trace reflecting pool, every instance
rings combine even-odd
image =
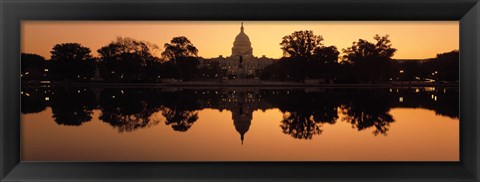
[[[228,88],[221,87],[213,88],[141,88],[137,87],[119,88],[101,87],[97,88],[69,87],[23,87],[21,93],[22,112],[21,123],[21,156],[23,161],[459,161],[459,97],[458,88],[440,87],[376,88],[263,88],[248,87]]]

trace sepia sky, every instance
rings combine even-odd
[[[132,38],[147,41],[159,45],[161,49],[155,54],[159,55],[163,50],[163,45],[176,36],[186,36],[199,49],[199,56],[207,58],[220,56],[230,56],[235,36],[240,32],[240,21],[23,21],[21,26],[22,52],[39,54],[47,59],[50,59],[50,51],[55,44],[62,43],[76,42],[90,48],[94,56],[98,55],[96,50],[106,45],[119,36]],[[400,59],[419,59],[435,57],[437,53],[441,53],[459,49],[459,21],[372,21],[368,22],[362,21],[244,21],[245,33],[249,36],[253,49],[253,54],[258,57],[263,55],[274,58],[279,58],[283,55],[279,44],[283,36],[299,30],[313,30],[315,34],[323,35],[325,46],[335,45],[339,50],[352,46],[352,42],[361,39],[372,41],[375,34],[383,35],[389,34],[394,48],[399,49],[393,58]]]

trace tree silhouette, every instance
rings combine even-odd
[[[91,52],[89,48],[85,47],[78,43],[64,43],[60,44],[56,44],[53,48],[51,52],[51,60],[52,68],[51,72],[59,78],[66,80],[64,81],[75,80],[88,80],[92,78],[94,73],[94,60],[89,52]]]
[[[99,118],[101,120],[108,123],[115,128],[117,128],[119,132],[131,132],[137,129],[152,126],[158,124],[160,120],[155,120],[151,118],[152,114],[158,111],[159,107],[152,103],[150,100],[153,97],[149,97],[151,93],[144,90],[126,90],[110,89],[106,89],[101,92],[100,102],[100,106],[102,113]]]
[[[183,36],[179,36],[173,38],[170,43],[171,44],[167,43],[164,45],[165,50],[162,54],[163,58],[172,61],[176,61],[177,58],[182,57],[197,57],[198,51],[198,49],[191,43],[189,39]]]
[[[173,78],[193,79],[198,73],[198,69],[199,61],[197,57],[198,50],[187,38],[183,36],[178,36],[180,37],[175,37],[171,40],[170,44],[168,43],[165,44],[165,51],[162,53],[163,59],[169,61],[178,66],[177,73],[173,72],[167,76],[179,75]],[[172,65],[168,64],[164,63],[166,67],[172,67]]]
[[[281,126],[283,133],[287,134],[295,138],[300,139],[312,139],[312,136],[317,134],[321,134],[322,130],[319,128],[321,128],[321,124],[320,122],[316,122],[310,114],[298,112],[291,112],[289,113],[284,113],[283,118],[281,122]]]
[[[203,100],[206,95],[200,95],[196,93],[205,92],[201,90],[185,89],[187,90],[183,90],[172,92],[162,92],[156,96],[158,103],[162,105],[161,111],[163,116],[166,118],[165,125],[172,125],[172,128],[176,131],[187,131],[198,119],[198,113],[197,111],[202,109],[198,103]]]
[[[372,43],[365,40],[361,39],[357,42],[353,42],[352,46],[346,49],[343,49],[343,53],[345,54],[342,58],[342,62],[349,64],[353,64],[358,71],[357,74],[363,81],[375,82],[381,79],[386,79],[391,58],[393,56],[397,49],[393,48],[391,42],[388,38],[388,35],[381,37],[379,35],[375,35],[374,39],[378,42]]]
[[[389,128],[389,123],[394,121],[393,117],[389,114],[385,112],[379,112],[366,110],[359,108],[355,105],[351,106],[345,106],[342,108],[347,116],[345,120],[353,125],[357,129],[360,131],[372,127],[376,128],[373,132],[374,136],[380,134],[386,135]]]
[[[315,61],[317,61],[326,64],[334,64],[338,63],[338,57],[340,53],[339,52],[335,46],[329,46],[327,47],[321,47],[319,48],[314,50],[313,56],[315,56]]]
[[[280,126],[283,132],[284,133],[298,139],[312,139],[313,135],[318,135],[322,132],[321,128],[323,124],[334,124],[338,118],[338,96],[335,92],[331,91],[319,93],[308,93],[303,90],[282,90],[280,91],[264,92],[261,98],[264,98],[275,107],[278,107],[283,113],[283,118]]]
[[[392,97],[388,99],[391,108],[397,107],[412,108],[421,108],[431,110],[435,112],[438,115],[446,116],[454,119],[459,117],[459,92],[458,88],[452,87],[437,87],[433,90],[428,91],[422,88],[406,89],[399,89],[398,93],[397,91],[391,93]],[[392,101],[400,97],[406,98],[401,102],[396,102]]]
[[[306,63],[304,61],[300,61],[295,58],[284,58],[286,57],[282,58],[277,62],[270,65],[266,66],[262,72],[261,78],[264,79],[268,79],[284,81],[300,81],[304,79],[306,74],[305,70],[306,66],[305,67]]]
[[[342,112],[345,116],[344,121],[351,123],[353,127],[360,131],[372,127],[376,128],[373,132],[374,135],[383,134],[381,135],[386,135],[389,128],[389,124],[394,121],[393,117],[389,113],[391,106],[392,99],[389,99],[386,91],[359,90],[355,90],[357,92],[348,94],[347,97],[341,98],[345,100],[341,106]]]
[[[96,107],[93,93],[89,90],[85,89],[67,89],[56,89],[49,100],[52,111],[53,116],[52,116],[57,124],[61,125],[74,126],[79,126],[86,122],[91,121],[92,117],[92,110]]]
[[[38,113],[46,109],[47,105],[45,99],[45,91],[42,89],[27,87],[22,87],[21,90],[21,112],[24,114],[34,113]]]
[[[177,57],[176,60],[176,64],[178,65],[180,72],[182,78],[186,80],[192,79],[192,78],[196,77],[199,71],[198,70],[199,61],[198,58],[194,57]]]
[[[165,124],[168,125],[172,125],[172,128],[176,131],[184,132],[191,128],[191,127],[198,119],[198,112],[196,111],[180,110],[182,109],[172,108],[174,109],[164,107],[163,109],[162,107],[162,114],[166,119]]]
[[[277,62],[266,67],[262,73],[261,78],[266,79],[292,80],[301,81],[305,79],[305,77],[314,78],[326,78],[331,79],[337,71],[338,58],[339,52],[335,46],[324,46],[322,42],[325,39],[320,35],[316,35],[311,31],[306,30],[304,31],[297,31],[283,37],[280,44],[284,54],[284,57]]]
[[[340,67],[338,62],[339,52],[335,46],[332,46],[324,47],[323,46],[319,48],[314,50],[313,58],[310,62],[309,66],[307,67],[309,68],[307,76],[311,78],[325,78],[329,80],[333,79],[338,72]]]
[[[21,74],[22,80],[39,80],[43,78],[44,70],[46,66],[46,62],[44,58],[43,57],[36,54],[33,54],[21,53]]]
[[[159,59],[154,57],[151,53],[158,47],[155,45],[144,41],[140,41],[130,38],[117,37],[117,39],[109,44],[97,50],[100,55],[102,68],[102,77],[111,80],[118,80],[135,81],[152,79],[156,78],[152,69],[156,69],[155,64],[160,61]]]
[[[159,73],[162,78],[181,78],[182,76],[182,72],[179,65],[175,63],[172,61],[168,61],[163,63],[159,66]]]
[[[325,39],[320,35],[314,35],[313,31],[306,30],[304,31],[294,31],[291,35],[287,35],[282,38],[282,42],[280,44],[283,51],[285,57],[297,57],[305,60],[309,58],[314,54],[315,50],[319,49],[323,46],[322,41]]]
[[[436,80],[453,81],[458,81],[459,79],[459,60],[460,56],[458,50],[454,50],[446,53],[438,54],[437,55],[433,60],[435,62],[434,66],[435,70],[433,72],[436,79]]]
[[[391,78],[398,78],[398,80],[403,81],[415,81],[419,80],[417,78],[421,76],[420,68],[422,63],[418,61],[413,61],[408,60],[410,61],[398,62],[392,62],[392,70],[389,74]]]

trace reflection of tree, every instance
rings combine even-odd
[[[313,97],[310,103],[306,102],[305,104],[311,107],[306,107],[301,110],[297,109],[292,109],[284,113],[283,119],[281,123],[281,127],[284,133],[290,135],[295,138],[304,139],[311,139],[313,135],[318,134],[318,135],[322,133],[321,126],[325,123],[334,124],[338,118],[337,107],[333,105],[329,105],[324,102],[317,103]]]
[[[168,125],[172,125],[172,128],[176,131],[180,131],[184,132],[188,130],[198,119],[198,114],[197,110],[200,110],[201,108],[198,103],[203,99],[201,96],[205,97],[205,95],[199,93],[206,93],[202,90],[187,90],[189,89],[173,92],[162,92],[158,97],[158,102],[162,107],[162,114],[166,119],[165,123]]]
[[[21,99],[21,111],[23,114],[36,113],[40,112],[46,109],[46,103],[43,95],[41,90],[25,87],[26,88],[22,88]]]
[[[238,90],[227,93],[223,90],[195,89],[172,90],[164,89],[121,89],[117,88],[103,89],[99,95],[95,95],[90,89],[80,88],[42,88],[22,87],[22,113],[34,113],[43,111],[47,107],[52,107],[53,119],[60,125],[70,125],[77,126],[92,119],[92,110],[97,107],[102,111],[99,118],[103,121],[108,123],[121,132],[128,132],[158,124],[160,121],[155,119],[153,113],[160,112],[166,119],[165,124],[170,126],[176,131],[188,131],[199,118],[198,111],[205,108],[226,109],[236,113],[242,114],[259,109],[278,108],[284,115],[280,125],[282,132],[295,138],[304,139],[310,139],[315,135],[321,134],[323,124],[335,124],[339,117],[339,112],[344,115],[341,120],[350,123],[356,130],[374,129],[373,135],[388,134],[389,124],[395,120],[389,113],[391,108],[422,108],[432,110],[441,115],[453,118],[458,118],[459,106],[458,88],[428,88],[398,89],[394,88],[357,89],[294,89],[279,90],[275,89],[263,89],[258,92],[251,92]],[[235,128],[241,122],[234,122]],[[250,121],[252,116],[250,115],[247,120]],[[238,112],[239,105],[242,109]]]
[[[54,91],[49,99],[51,105],[53,117],[56,122],[60,125],[68,125],[77,126],[81,125],[85,122],[89,122],[92,118],[92,111],[95,107],[95,102],[93,93],[89,90],[83,89],[59,89]]]
[[[322,133],[321,126],[325,123],[334,124],[338,118],[337,107],[330,105],[322,105],[319,103],[315,104],[310,104],[317,107],[308,107],[311,109],[303,110],[296,110],[294,109],[290,111],[284,112],[283,119],[281,122],[281,127],[284,133],[290,135],[295,138],[304,139],[311,139],[313,135]],[[313,102],[315,101],[313,98]]]
[[[316,121],[318,121],[324,123],[334,124],[338,118],[338,114],[337,107],[334,105],[328,105],[325,103],[323,103],[323,105],[318,104],[317,107],[313,108],[315,109],[312,114],[313,119]]]
[[[166,119],[165,123],[167,124],[165,125],[172,125],[172,128],[176,131],[186,132],[198,119],[198,112],[196,111],[191,111],[176,109],[165,108],[167,107],[163,108],[162,109],[162,114]]]
[[[107,122],[114,127],[118,128],[119,132],[130,132],[135,130],[139,128],[142,128],[158,124],[159,121],[150,119],[151,115],[157,111],[159,111],[157,107],[147,101],[148,96],[141,91],[133,90],[120,90],[117,89],[113,90],[104,90],[101,95],[100,105],[101,107],[102,113],[99,118],[105,122]]]
[[[290,135],[295,138],[306,139],[311,139],[313,135],[322,133],[321,127],[323,123],[334,124],[338,118],[339,107],[345,116],[343,119],[353,125],[356,129],[361,130],[373,127],[375,128],[374,135],[385,134],[388,130],[389,123],[394,121],[393,117],[388,113],[391,107],[392,103],[398,97],[390,97],[385,90],[343,89],[327,89],[319,92],[307,92],[302,90],[264,91],[264,97],[274,105],[278,107],[284,113],[284,117],[281,123],[281,127],[284,133]]]
[[[346,106],[342,109],[344,109],[344,114],[346,114],[345,121],[349,122],[350,123],[356,128],[360,131],[361,130],[372,127],[373,126],[376,130],[372,133],[375,135],[381,134],[385,135],[388,130],[389,123],[394,121],[392,116],[386,112],[380,112],[372,111],[374,112],[365,111],[355,106]]]
[[[446,116],[454,119],[459,117],[459,97],[458,88],[445,88],[437,87],[431,90],[427,91],[423,90],[426,88],[402,89],[391,94],[393,96],[388,100],[392,104],[391,107],[417,108],[422,108],[434,111],[437,115]],[[392,101],[397,99],[400,97],[406,98],[401,103]],[[418,94],[415,90],[419,90]]]
[[[351,123],[358,131],[363,130],[371,127],[375,127],[374,135],[382,134],[386,135],[390,123],[394,121],[393,117],[389,113],[390,108],[388,98],[384,93],[386,92],[373,92],[369,90],[357,90],[355,93],[349,94],[348,102],[342,106],[342,111],[345,116],[344,121]]]
[[[434,110],[437,114],[450,117],[451,118],[458,118],[459,116],[459,97],[458,90],[452,89],[444,89],[444,92],[442,91],[435,93],[438,97],[436,101],[434,100],[433,99],[434,104],[431,104],[432,106],[428,108]]]
[[[326,92],[308,93],[303,90],[284,90],[280,91],[268,91],[264,92],[264,97],[274,105],[278,107],[284,114],[283,119],[281,122],[281,126],[283,133],[288,134],[295,138],[302,139],[311,139],[313,136],[322,132],[321,127],[323,123],[334,124],[338,118],[337,106],[336,102],[338,102],[338,97],[335,96],[336,92]]]
[[[315,121],[312,115],[304,113],[296,112],[291,112],[287,113],[284,113],[283,120],[281,121],[281,125],[280,125],[283,131],[283,133],[290,135],[295,138],[302,139],[311,139],[313,135],[320,134],[321,134],[322,130],[320,129],[321,125],[321,122],[319,122]]]

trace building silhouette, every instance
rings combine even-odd
[[[243,146],[245,132],[246,133],[248,131],[253,117],[253,110],[251,110],[247,104],[241,102],[237,104],[239,105],[238,106],[237,110],[232,110],[232,117],[233,123],[237,132],[240,134],[240,139]]]
[[[239,70],[243,71],[246,78],[251,78],[258,77],[263,69],[267,66],[273,63],[277,59],[268,58],[264,55],[261,57],[254,57],[253,52],[252,44],[249,37],[245,32],[245,29],[242,22],[240,29],[240,33],[236,36],[233,43],[232,52],[230,56],[225,57],[221,55],[216,58],[211,58],[207,59],[203,58],[200,59],[200,67],[206,67],[210,66],[212,62],[218,62],[223,73],[227,74],[220,76],[227,77],[231,77],[236,78],[238,74]],[[239,69],[240,65],[243,69]]]
[[[252,58],[253,56],[253,48],[251,47],[251,43],[249,38],[248,35],[246,35],[244,31],[243,22],[242,22],[240,30],[240,32],[235,38],[232,49],[232,57],[237,57],[241,56],[244,58]]]
[[[217,109],[221,111],[225,110],[232,113],[231,119],[232,118],[235,129],[239,135],[240,140],[242,144],[247,137],[246,135],[250,127],[252,120],[253,116],[253,112],[259,110],[264,111],[268,109],[274,108],[274,106],[270,103],[261,97],[262,92],[260,88],[256,87],[255,88],[249,87],[240,87],[238,88],[231,87],[225,88],[212,92],[204,91],[206,92],[198,92],[198,94],[208,94],[203,97],[197,100],[200,108],[210,108]]]

